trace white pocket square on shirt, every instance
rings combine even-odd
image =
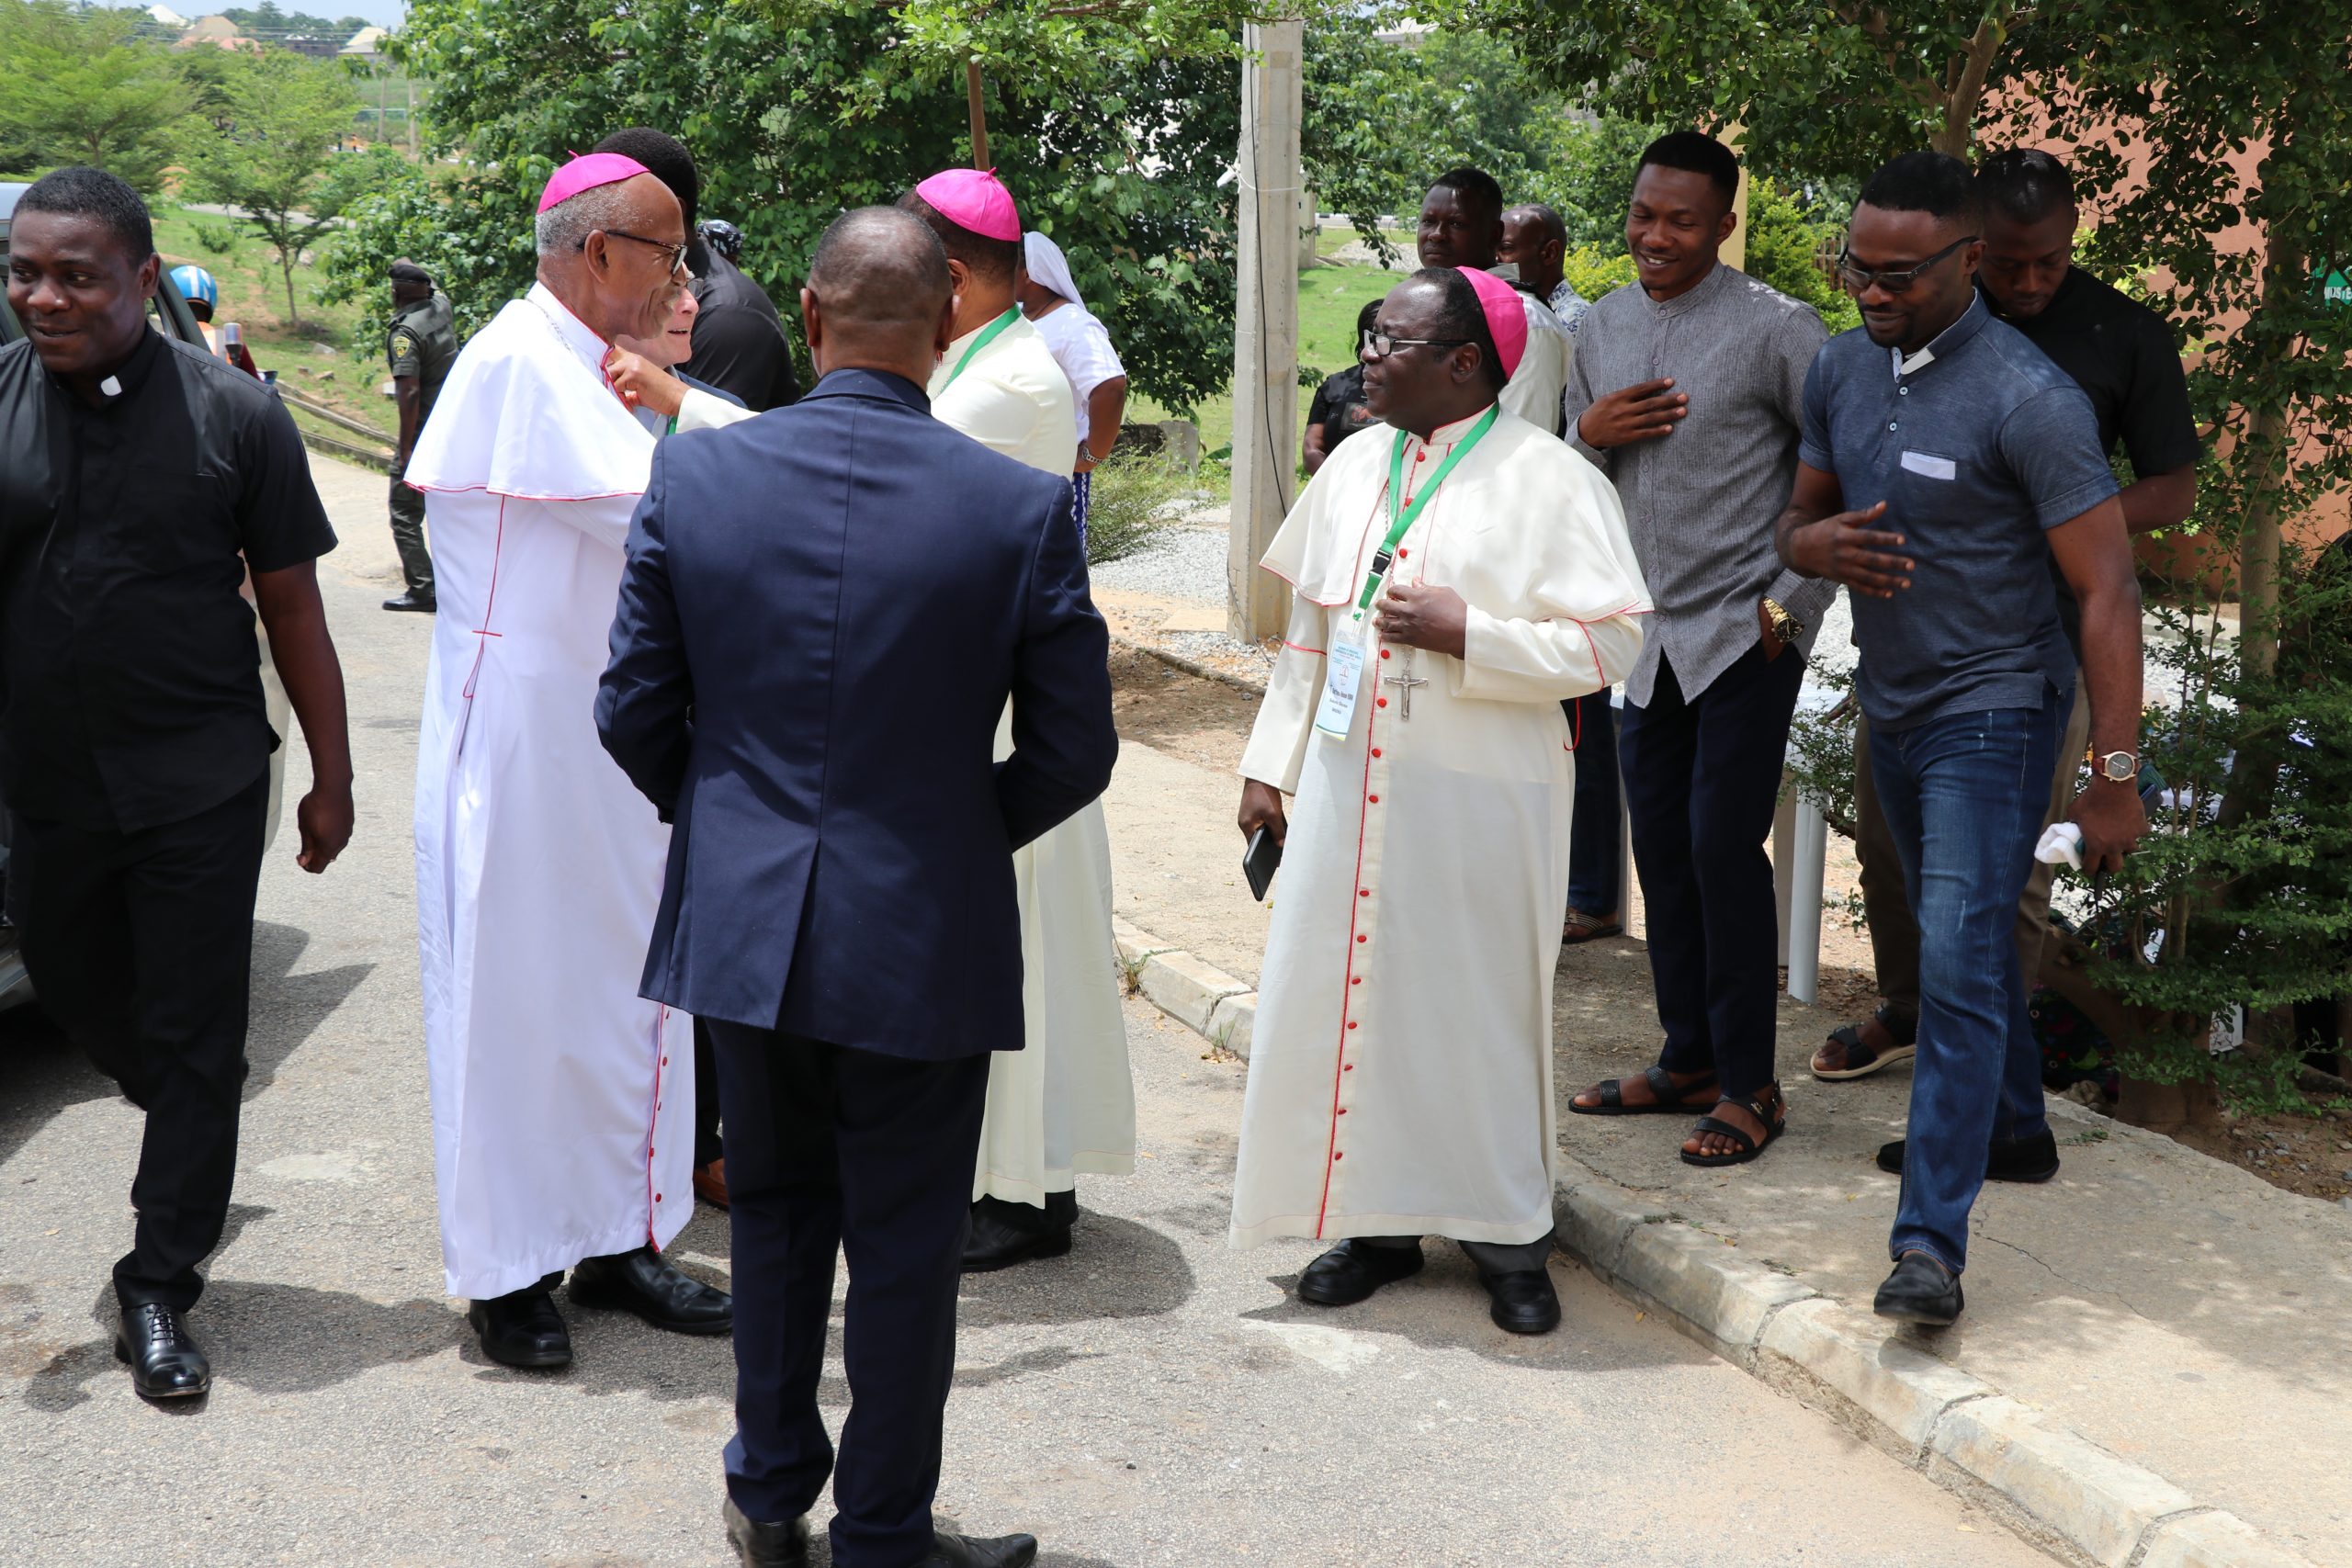
[[[1944,480],[1956,479],[1956,465],[1952,459],[1916,451],[1906,450],[1901,455],[1901,466],[1904,469],[1933,479]]]

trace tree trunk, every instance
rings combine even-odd
[[[290,327],[300,328],[300,323],[296,301],[294,273],[299,254],[298,251],[279,253],[288,306],[288,320]]]
[[[2156,1010],[2125,1004],[2093,984],[2087,967],[2092,952],[2076,935],[2053,933],[2058,939],[2046,953],[2041,977],[2047,987],[2080,1010],[2120,1053],[2154,1034],[2166,1021]],[[2221,1123],[2221,1105],[2211,1077],[2165,1086],[2138,1079],[2120,1070],[2119,1101],[2114,1114],[2120,1122],[2169,1134],[2188,1125],[2216,1126]],[[2198,1036],[2200,1045],[2210,1037],[2210,1026]]]
[[[1973,142],[1974,123],[1992,64],[2005,39],[2007,6],[1996,6],[1988,12],[1948,72],[1941,97],[1942,118],[1929,139],[1933,151],[1965,159]]]

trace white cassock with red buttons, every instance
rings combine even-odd
[[[1612,486],[1577,453],[1507,410],[1445,479],[1398,544],[1388,581],[1452,587],[1470,607],[1464,659],[1392,645],[1351,623],[1373,557],[1390,525],[1387,491],[1393,450],[1402,438],[1405,501],[1414,498],[1476,423],[1468,419],[1420,439],[1378,425],[1345,441],[1302,494],[1261,562],[1294,588],[1289,629],[1239,771],[1294,795],[1254,1022],[1229,1237],[1245,1248],[1271,1238],[1424,1235],[1512,1246],[1540,1239],[1553,1228],[1552,988],[1566,899],[1575,761],[1561,701],[1615,684],[1635,660],[1649,604]],[[1344,739],[1316,728],[1330,647],[1350,636],[1369,641]]]

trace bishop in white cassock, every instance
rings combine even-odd
[[[679,1332],[724,1333],[732,1320],[729,1297],[676,1271],[659,1253],[691,1216],[691,1021],[637,996],[664,870],[669,829],[600,746],[593,717],[632,513],[648,479],[654,434],[608,388],[603,367],[614,335],[661,333],[682,284],[683,218],[671,193],[632,159],[601,152],[567,164],[549,183],[537,222],[540,280],[473,338],[458,359],[407,470],[423,491],[442,583],[421,728],[414,815],[422,981],[447,1290],[465,1298],[486,1354],[511,1366],[560,1367],[571,1354],[549,1287],[576,1264],[569,1293],[575,1303],[616,1306]]]
[[[1099,800],[1014,854],[1023,933],[1025,1048],[994,1056],[974,1187],[974,1223],[964,1267],[978,1272],[1069,1250],[1078,1175],[1130,1175],[1136,1152],[1135,1106],[1118,988],[1107,827]],[[1015,305],[1013,270],[1022,234],[1012,197],[991,174],[956,169],[924,181],[900,204],[923,218],[944,240],[957,288],[957,333],[927,387],[934,417],[989,446],[1048,473],[1069,475],[1078,439],[1073,392],[1044,338]],[[1000,759],[1011,751],[1009,712],[996,740]]]
[[[1581,456],[1496,402],[1529,332],[1514,290],[1467,266],[1423,270],[1387,297],[1365,355],[1367,400],[1387,425],[1341,446],[1304,491],[1262,560],[1295,590],[1289,628],[1243,761],[1242,830],[1286,835],[1253,1030],[1230,1233],[1237,1247],[1286,1236],[1340,1242],[1302,1276],[1301,1299],[1342,1305],[1419,1268],[1423,1234],[1463,1241],[1492,1293],[1494,1320],[1513,1332],[1546,1332],[1559,1315],[1545,1266],[1553,1232],[1552,989],[1566,896],[1575,760],[1560,702],[1620,680],[1638,652],[1648,603],[1613,489]]]

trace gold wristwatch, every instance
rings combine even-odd
[[[1761,603],[1774,636],[1784,645],[1792,646],[1805,634],[1806,628],[1775,600],[1766,596]]]

